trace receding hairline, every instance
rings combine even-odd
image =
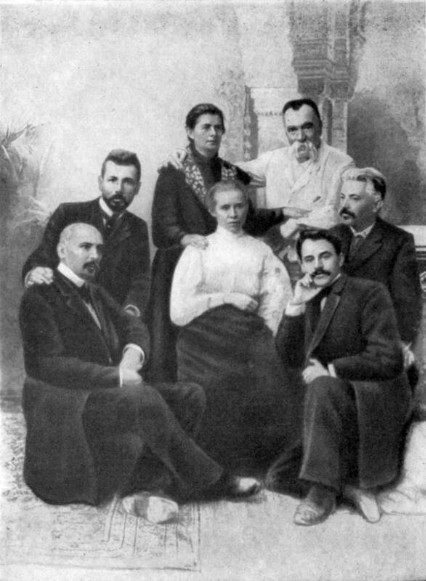
[[[61,244],[65,244],[69,242],[76,234],[80,230],[88,229],[93,231],[97,233],[102,239],[102,235],[98,229],[94,226],[90,224],[82,222],[78,222],[67,225],[62,231],[60,235],[58,243]]]
[[[282,112],[283,119],[285,120],[285,115],[289,110],[294,111],[298,111],[304,106],[310,107],[322,128],[322,121],[318,105],[313,99],[307,98],[302,98],[298,99],[294,99],[286,102],[283,107]]]

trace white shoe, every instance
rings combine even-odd
[[[160,496],[155,496],[145,491],[122,498],[122,505],[125,512],[134,516],[141,517],[152,523],[157,524],[165,523],[177,520],[179,512],[178,504],[170,499]]]
[[[345,486],[343,494],[345,498],[352,502],[363,517],[370,523],[375,523],[379,521],[381,517],[381,513],[374,494],[364,489],[360,489],[352,486]]]

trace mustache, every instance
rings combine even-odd
[[[327,270],[320,267],[316,269],[315,269],[311,275],[313,277],[317,276],[318,275],[330,275],[331,273],[331,272]]]
[[[344,216],[348,216],[354,218],[356,218],[355,214],[352,212],[344,208],[340,210],[339,215]]]
[[[112,196],[111,196],[110,200],[113,201],[117,200],[118,201],[125,201],[123,194],[118,193],[120,194],[116,194]]]
[[[99,268],[99,261],[92,260],[90,261],[86,261],[88,262],[84,263],[84,268],[90,267],[94,267],[97,271]]]
[[[305,141],[301,143],[301,142],[296,141],[290,146],[290,150],[292,154],[292,155],[296,156],[300,149],[304,149],[306,148],[308,149],[309,157],[311,160],[316,161],[318,157],[318,150],[316,146],[310,141]]]

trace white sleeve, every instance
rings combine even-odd
[[[326,197],[324,201],[316,207],[315,203],[308,215],[296,220],[301,225],[309,227],[327,229],[336,225],[339,221],[340,194],[342,181],[342,174],[349,168],[354,166],[354,162],[347,156],[347,163],[344,163],[337,167],[329,178],[326,187]]]
[[[336,203],[330,203],[321,207],[313,207],[309,214],[295,220],[300,225],[312,228],[328,229],[334,226],[338,223],[338,207]],[[339,192],[335,192],[336,200],[338,200]]]
[[[286,269],[280,260],[279,260],[268,247],[261,275],[261,290],[259,302],[259,307],[257,312],[264,320],[266,324],[272,331],[275,336],[286,306],[286,305],[292,297],[292,290],[289,276]]]
[[[253,160],[242,162],[238,162],[237,165],[244,171],[250,175],[251,179],[250,185],[257,187],[266,187],[266,171],[270,161],[271,152],[265,152],[257,158]]]
[[[208,293],[204,281],[203,266],[204,250],[188,246],[184,251],[178,263],[174,273],[171,291],[170,306],[170,316],[173,323],[179,326],[184,326],[200,315],[208,310],[225,303],[225,293]]]

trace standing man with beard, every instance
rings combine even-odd
[[[101,197],[87,202],[64,203],[60,205],[51,217],[46,227],[41,244],[28,258],[23,268],[23,276],[26,287],[36,284],[51,284],[53,280],[53,271],[58,264],[57,247],[60,235],[64,228],[72,223],[81,222],[93,225],[104,235],[104,249],[97,280],[128,313],[141,317],[145,310],[149,293],[150,275],[150,260],[148,230],[145,221],[126,210],[138,193],[141,185],[141,167],[137,154],[121,149],[110,151],[104,161],[98,181]]]

